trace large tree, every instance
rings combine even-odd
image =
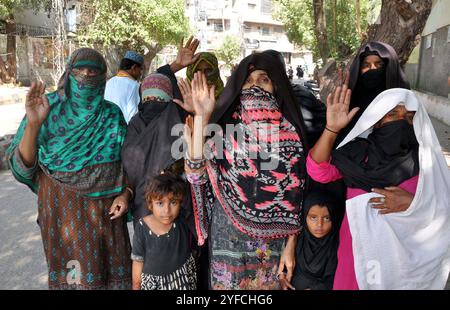
[[[151,61],[155,56],[165,45],[176,44],[188,34],[188,21],[185,15],[185,5],[184,0],[154,0],[150,1],[134,0],[95,0],[83,2],[81,18],[81,30],[80,41],[86,45],[92,45],[98,48],[115,49],[121,54],[128,49],[138,51],[144,55],[146,71],[148,69]]]
[[[235,37],[227,35],[224,39],[222,45],[215,51],[215,55],[216,53],[218,59],[225,62],[225,65],[231,68],[234,62],[238,59],[241,54],[241,43],[239,39]]]
[[[301,46],[304,46],[313,51],[315,56],[318,57],[317,42],[314,32],[313,9],[312,1],[302,0],[274,0],[274,5],[275,17],[283,22],[288,37],[291,42]]]
[[[11,83],[15,83],[17,79],[16,47],[16,15],[26,9],[32,9],[36,11],[43,8],[49,10],[50,0],[1,0],[0,5],[0,22],[5,23],[5,30],[7,38],[6,63],[0,55],[0,82]]]
[[[274,0],[276,5],[276,17],[282,20],[285,26],[289,40],[298,45],[304,46],[313,51],[315,59],[322,59],[323,64],[327,62],[328,58],[343,59],[359,47],[363,33],[357,28],[367,29],[368,21],[368,13],[370,9],[369,2],[380,2],[381,0],[284,0]]]
[[[326,60],[327,61],[330,53],[330,49],[328,41],[327,26],[325,14],[324,0],[313,0],[313,6],[314,28],[315,36],[317,41],[317,45],[319,52],[320,56],[325,64]]]

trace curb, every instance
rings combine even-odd
[[[442,122],[448,126],[450,126],[450,99],[432,94],[433,93],[428,93],[417,90],[412,90],[422,102],[424,105],[428,113],[435,118]]]
[[[24,103],[26,98],[26,94],[15,94],[7,96],[10,98],[0,98],[0,105],[17,104]]]

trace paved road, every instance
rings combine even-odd
[[[36,223],[37,213],[36,197],[26,186],[16,182],[9,171],[0,174],[0,257],[0,289],[46,289],[47,285],[47,279],[46,266],[40,233]]]
[[[0,290],[9,289],[47,289],[47,274],[46,265],[41,236],[36,222],[37,216],[37,197],[26,186],[17,182],[13,177],[10,171],[2,171],[0,174]],[[129,225],[130,234],[132,238],[132,225]]]
[[[24,103],[19,103],[17,104],[0,105],[0,137],[9,134],[15,134],[19,125],[25,114],[25,110]]]
[[[0,289],[47,289],[47,279],[45,258],[43,252],[41,237],[36,222],[37,213],[36,198],[26,186],[16,182],[12,176],[10,171],[0,172]],[[447,157],[447,162],[450,168],[450,127],[434,119],[433,123],[437,132],[440,142]],[[450,282],[446,287],[450,290]]]

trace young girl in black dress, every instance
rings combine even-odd
[[[133,240],[132,258],[133,262],[132,271],[133,289],[152,290],[193,290],[197,288],[197,277],[195,260],[192,254],[189,229],[184,221],[179,217],[181,206],[186,190],[186,184],[181,178],[170,172],[166,172],[155,177],[148,187],[145,195],[148,206],[152,214],[141,218],[135,228]]]

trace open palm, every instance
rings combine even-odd
[[[181,78],[178,83],[179,88],[183,98],[183,101],[182,101],[178,99],[173,99],[173,101],[177,103],[179,105],[186,111],[190,113],[195,113],[192,98],[192,90],[189,81]]]
[[[194,111],[196,116],[202,116],[205,120],[209,120],[215,106],[215,85],[209,88],[206,79],[205,75],[201,72],[196,72],[192,81],[192,99]]]
[[[28,93],[26,97],[26,101],[25,105],[26,115],[29,125],[30,124],[41,126],[46,119],[50,111],[50,107],[46,96],[44,95],[45,91],[45,87],[43,83],[39,82],[35,83],[33,82]]]
[[[183,48],[183,39],[179,48],[176,60],[177,63],[183,67],[184,67],[188,66],[192,64],[197,60],[200,55],[194,55],[197,48],[198,48],[199,44],[199,40],[195,39],[191,36],[186,43],[186,44]]]
[[[351,90],[345,85],[342,87],[337,87],[335,91],[330,94],[327,98],[327,111],[326,115],[327,123],[327,128],[337,132],[346,127],[357,112],[360,108],[353,108],[349,113],[349,109],[351,97]]]

